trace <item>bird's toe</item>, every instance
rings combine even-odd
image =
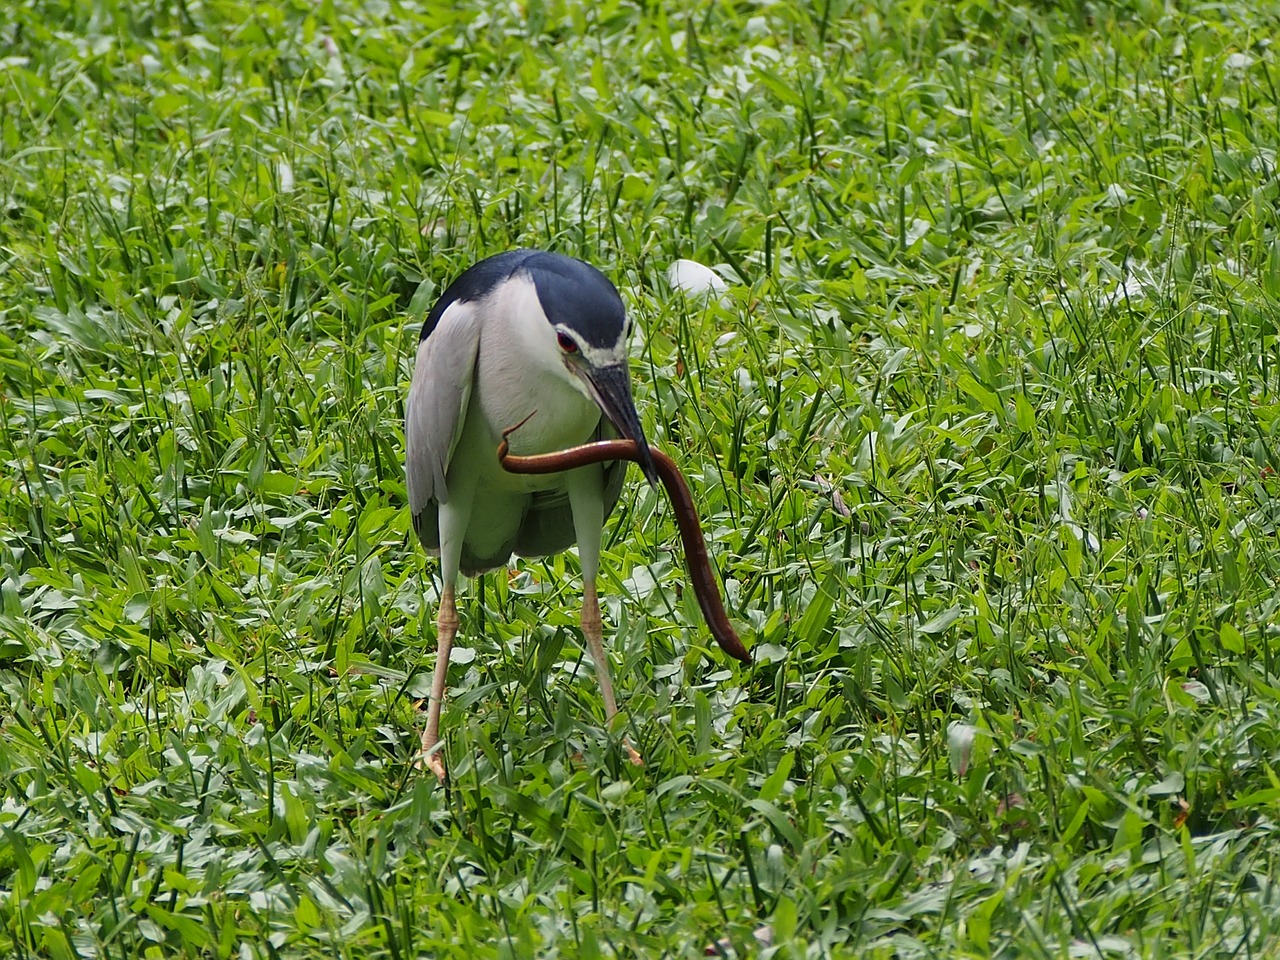
[[[628,741],[624,745],[631,763],[636,766],[644,766],[644,761],[642,757]]]
[[[434,773],[442,786],[447,782],[447,771],[444,763],[439,753],[423,753],[418,756],[413,765],[417,770],[428,769]]]
[[[421,751],[413,764],[415,769],[428,769],[432,771],[442,785],[447,781],[447,773],[442,754],[442,745],[427,733],[423,734]]]

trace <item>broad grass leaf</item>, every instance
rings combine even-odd
[[[793,631],[798,639],[811,647],[817,647],[830,624],[835,603],[841,591],[842,579],[836,571],[828,572]]]

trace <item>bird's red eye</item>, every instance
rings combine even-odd
[[[568,335],[560,331],[557,335],[558,344],[565,353],[575,353],[578,349],[577,343]]]

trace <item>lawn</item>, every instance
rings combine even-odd
[[[0,957],[35,958],[692,957],[1192,957],[1280,957],[1280,66],[1270,5],[882,0],[877,3],[440,3],[415,0],[8,0],[0,25]],[[616,282],[636,323],[632,372],[645,431],[688,473],[735,621],[756,658],[745,668],[716,649],[687,590],[671,507],[633,473],[607,533],[601,588],[622,713],[609,730],[579,629],[577,557],[525,561],[466,586],[443,726],[451,787],[413,765],[433,661],[436,567],[414,541],[405,504],[402,418],[419,326],[443,286],[475,259],[516,245],[551,248],[592,261]],[[729,284],[723,298],[685,297],[665,280],[678,257],[715,266]],[[627,734],[648,763],[626,763]]]

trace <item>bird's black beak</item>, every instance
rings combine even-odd
[[[621,436],[634,441],[639,449],[639,465],[652,487],[658,486],[658,476],[632,398],[630,386],[630,372],[626,365],[620,364],[591,370],[585,376],[594,394],[594,398],[604,414]]]

